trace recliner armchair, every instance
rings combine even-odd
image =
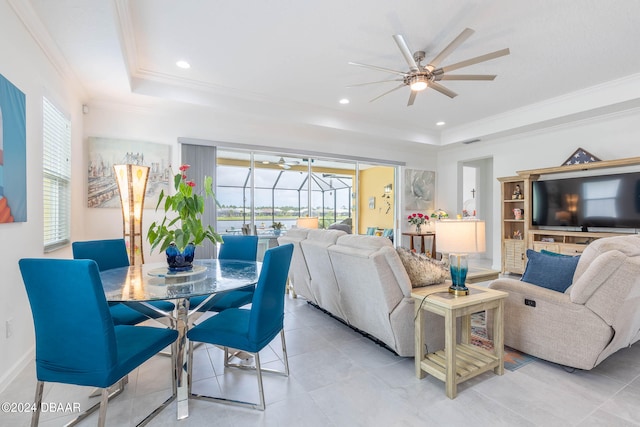
[[[640,339],[640,235],[600,238],[586,247],[577,265],[571,286],[563,293],[521,281],[507,278],[498,279],[490,284],[490,288],[508,292],[504,315],[504,344],[539,358],[570,367],[588,370],[593,368],[619,349],[629,346]],[[492,324],[487,318],[487,325]]]

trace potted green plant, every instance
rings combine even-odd
[[[161,191],[156,207],[156,212],[162,204],[165,214],[161,222],[154,221],[148,229],[147,238],[151,246],[151,251],[158,247],[160,251],[165,251],[170,270],[187,270],[191,268],[196,246],[200,245],[204,240],[208,240],[215,244],[223,240],[210,224],[205,228],[202,223],[202,216],[204,212],[205,198],[210,197],[218,204],[212,188],[213,184],[212,177],[206,176],[204,180],[204,195],[199,194],[195,191],[196,183],[188,179],[186,173],[190,166],[185,164],[179,167],[180,172],[174,176],[174,182],[175,194],[169,195]]]
[[[279,236],[281,233],[281,231],[284,226],[284,224],[280,222],[274,222],[272,225],[273,231],[274,229],[274,234],[275,236]]]

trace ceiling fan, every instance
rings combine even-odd
[[[278,166],[286,170],[287,170],[291,168],[291,166],[295,166],[300,164],[300,162],[298,161],[291,161],[293,160],[284,161],[286,160],[282,157],[281,157],[278,162]]]
[[[388,94],[405,86],[410,86],[411,92],[407,106],[413,105],[417,93],[429,87],[453,99],[457,94],[439,83],[437,81],[448,80],[494,80],[497,75],[457,74],[447,74],[448,72],[507,55],[510,53],[508,48],[503,49],[442,67],[438,67],[442,61],[473,34],[474,30],[466,28],[446,47],[429,62],[425,65],[421,64],[426,55],[424,51],[417,51],[412,53],[402,35],[394,35],[393,37],[404,58],[410,67],[409,71],[403,72],[382,67],[352,62],[348,64],[399,75],[401,78],[351,85],[346,87],[353,87],[388,82],[398,81],[402,83],[398,86],[370,100],[372,102]]]

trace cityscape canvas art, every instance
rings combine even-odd
[[[166,194],[170,188],[170,182],[173,178],[170,161],[170,145],[148,142],[92,137],[89,140],[88,181],[88,207],[97,208],[120,208],[119,192],[114,173],[113,166],[117,164],[136,164],[150,167],[145,196],[145,208],[154,208],[159,195],[163,189]]]

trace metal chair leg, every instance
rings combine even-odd
[[[224,355],[224,366],[229,367],[256,371],[260,402],[256,403],[247,402],[230,399],[194,394],[189,391],[190,396],[195,399],[227,404],[238,406],[247,407],[254,409],[265,410],[266,406],[262,375],[263,372],[274,373],[289,377],[289,367],[284,330],[280,331],[283,356],[284,371],[280,371],[273,369],[261,368],[259,353],[252,353],[256,364],[253,366],[242,364],[230,363],[231,358],[236,357],[235,353],[229,351],[229,347],[223,347]]]
[[[31,427],[37,427],[41,410],[41,408],[43,393],[44,381],[37,381],[35,397],[34,401],[36,406],[35,410],[32,415]]]
[[[289,375],[289,371],[288,356],[286,346],[285,338],[284,329],[282,329],[280,334],[281,336],[281,340],[283,356],[283,362],[285,367],[285,371],[287,378]]]
[[[193,342],[189,341],[188,356],[187,374],[187,378],[188,394],[191,394],[192,388],[192,377],[193,359],[193,355],[194,347]]]
[[[105,426],[106,418],[107,407],[109,398],[109,390],[108,388],[104,388],[103,390],[102,388],[102,393],[99,412],[98,427],[103,427]]]
[[[258,382],[258,388],[259,392],[260,404],[256,408],[265,411],[265,401],[263,385],[262,377],[262,373],[259,353],[255,353],[255,363]]]

